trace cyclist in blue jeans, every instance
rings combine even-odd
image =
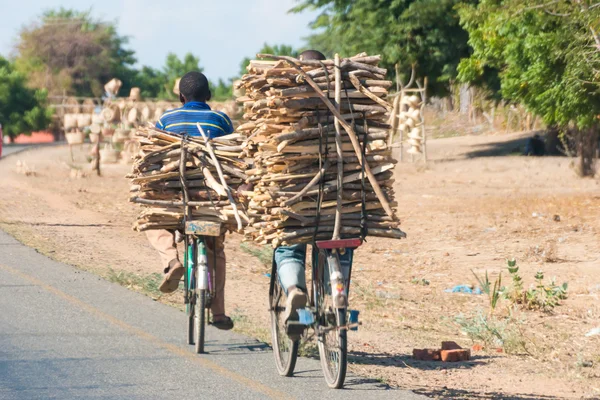
[[[307,291],[305,275],[305,267],[307,244],[299,244],[290,246],[280,246],[275,251],[274,256],[277,267],[277,274],[279,278],[280,284],[287,295],[286,311],[284,315],[285,321],[298,319],[297,309],[304,308],[307,302]],[[339,255],[342,270],[347,271],[352,264],[353,253],[353,249],[347,249],[344,253]],[[308,50],[303,52],[299,56],[299,60],[325,60],[326,58],[321,52],[314,50]],[[317,259],[318,250],[313,246],[312,256],[313,266]]]
[[[298,319],[297,309],[304,308],[307,302],[307,288],[305,274],[305,267],[307,244],[298,244],[290,246],[281,246],[276,249],[274,255],[280,284],[286,293],[287,297],[286,309],[284,316],[285,321]],[[339,255],[341,269],[347,273],[352,265],[353,257],[353,249],[345,249],[345,251]],[[318,249],[313,245],[312,254],[313,269],[317,259]],[[328,282],[328,275],[324,278]]]

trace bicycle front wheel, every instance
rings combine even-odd
[[[195,322],[195,309],[194,304],[191,303],[186,305],[186,311],[188,318],[188,344],[192,346],[195,342],[194,341],[194,334],[195,328],[194,330]]]
[[[284,319],[284,314],[287,297],[278,282],[276,268],[274,266],[272,274],[270,292],[271,318],[271,328],[273,347],[277,370],[280,375],[289,377],[293,375],[298,353],[299,340],[291,340],[288,335],[286,329],[286,323]]]
[[[195,350],[197,354],[204,353],[205,341],[205,334],[206,318],[205,314],[206,306],[207,290],[202,289],[198,289],[197,292],[195,308],[195,335],[196,333],[195,342]]]

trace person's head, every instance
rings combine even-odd
[[[205,75],[199,72],[192,71],[185,74],[181,79],[179,83],[180,101],[184,104],[193,101],[205,102],[210,100],[211,94],[208,81]]]
[[[302,61],[305,60],[325,60],[326,58],[324,54],[316,50],[308,50],[304,51],[300,54],[298,59]]]

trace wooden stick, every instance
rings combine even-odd
[[[365,95],[369,98],[382,106],[386,108],[387,111],[391,111],[390,105],[385,101],[378,97],[369,90],[364,87],[360,82],[358,78],[351,74],[349,76],[350,80],[353,85],[357,90]]]
[[[237,205],[231,193],[231,191],[225,180],[221,167],[219,163],[211,145],[200,123],[197,123],[197,127],[203,137],[208,151],[215,164],[216,169],[222,184],[226,190],[229,200],[233,208],[237,224],[238,230],[241,230],[243,225],[238,211]]]
[[[284,205],[288,206],[294,204],[298,201],[300,201],[305,194],[321,179],[325,172],[328,168],[329,164],[329,160],[325,160],[324,166],[323,167],[300,192],[285,202]]]
[[[343,179],[344,173],[343,160],[342,139],[339,119],[336,117],[334,121],[335,131],[336,131],[335,138],[337,158],[337,201],[332,240],[339,240],[342,220],[343,192]],[[335,67],[334,71],[335,81],[335,99],[337,112],[340,113],[341,89],[341,84],[340,61],[339,54],[336,53],[334,57],[334,63]]]
[[[362,151],[356,135],[352,127],[345,121],[343,119],[335,107],[318,86],[296,63],[288,59],[287,61],[295,67],[304,78],[309,85],[312,86],[333,114],[340,119],[340,123],[351,139],[355,152],[362,166]],[[368,178],[384,209],[388,215],[392,217],[395,216],[376,179],[372,173],[368,163],[364,163],[364,168]],[[279,56],[266,55],[276,59],[286,59]]]

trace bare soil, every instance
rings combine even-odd
[[[428,164],[403,162],[396,168],[396,194],[407,240],[400,241],[372,238],[356,252],[350,300],[351,308],[358,309],[363,323],[358,332],[349,333],[351,371],[436,398],[502,398],[525,399],[600,398],[600,335],[585,337],[586,333],[600,325],[600,180],[577,178],[565,157],[530,158],[514,155],[527,134],[504,134],[430,140]],[[165,302],[180,304],[181,293],[162,297],[153,288],[161,268],[158,257],[146,241],[145,236],[130,229],[138,208],[128,202],[127,165],[105,165],[102,177],[93,176],[85,160],[88,148],[75,149],[76,163],[70,163],[67,147],[43,148],[0,160],[0,227],[49,256],[132,287]],[[472,271],[481,276],[487,271],[493,281],[502,270],[504,283],[509,283],[505,259],[515,257],[527,288],[534,280],[535,271],[543,270],[548,281],[554,275],[558,283],[569,282],[569,297],[550,313],[512,309],[514,340],[523,344],[517,351],[491,345],[474,352],[471,362],[451,363],[412,361],[412,348],[439,348],[441,340],[454,340],[466,348],[475,345],[456,323],[457,316],[487,315],[490,306],[486,295],[448,293],[444,290],[459,284],[478,285]],[[266,250],[242,242],[240,235],[229,235],[226,246],[228,259],[227,308],[241,330],[264,340],[269,340],[267,302],[269,264]],[[498,321],[509,314],[507,301],[502,301],[495,312]],[[262,261],[250,254],[263,254]]]

